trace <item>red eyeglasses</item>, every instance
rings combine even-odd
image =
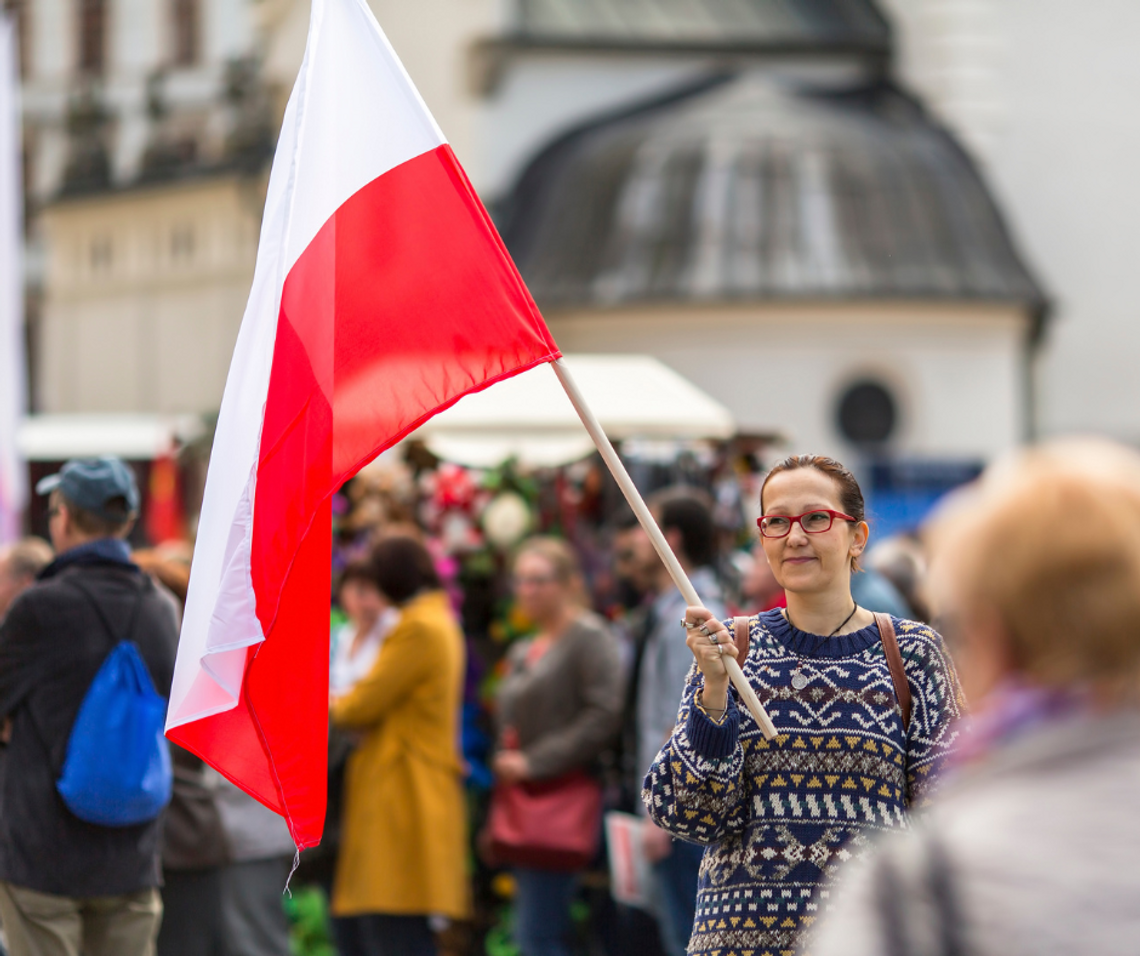
[[[799,523],[804,532],[810,534],[825,533],[831,529],[834,519],[838,518],[850,522],[857,520],[846,514],[828,509],[809,511],[798,516],[770,515],[761,516],[757,521],[760,532],[765,538],[782,538],[788,536],[794,523]]]

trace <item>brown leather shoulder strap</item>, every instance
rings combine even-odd
[[[742,665],[746,659],[748,654],[750,643],[750,618],[747,616],[737,616],[733,618],[734,630],[734,637],[735,643],[739,652],[738,663]]]
[[[911,694],[891,617],[883,613],[875,612],[874,617],[878,627],[900,707],[904,732],[908,729],[911,715]]]

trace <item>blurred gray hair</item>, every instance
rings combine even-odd
[[[11,578],[36,577],[54,558],[53,550],[46,540],[35,536],[31,536],[22,539],[0,552],[0,559],[4,560],[7,575]]]

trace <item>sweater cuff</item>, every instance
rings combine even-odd
[[[732,756],[738,742],[740,718],[732,693],[727,696],[727,711],[722,721],[718,724],[695,705],[690,708],[686,728],[686,734],[694,751],[706,759],[722,759]]]

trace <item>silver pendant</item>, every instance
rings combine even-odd
[[[797,691],[805,689],[810,681],[807,676],[797,671],[792,675],[791,682],[792,687]]]

